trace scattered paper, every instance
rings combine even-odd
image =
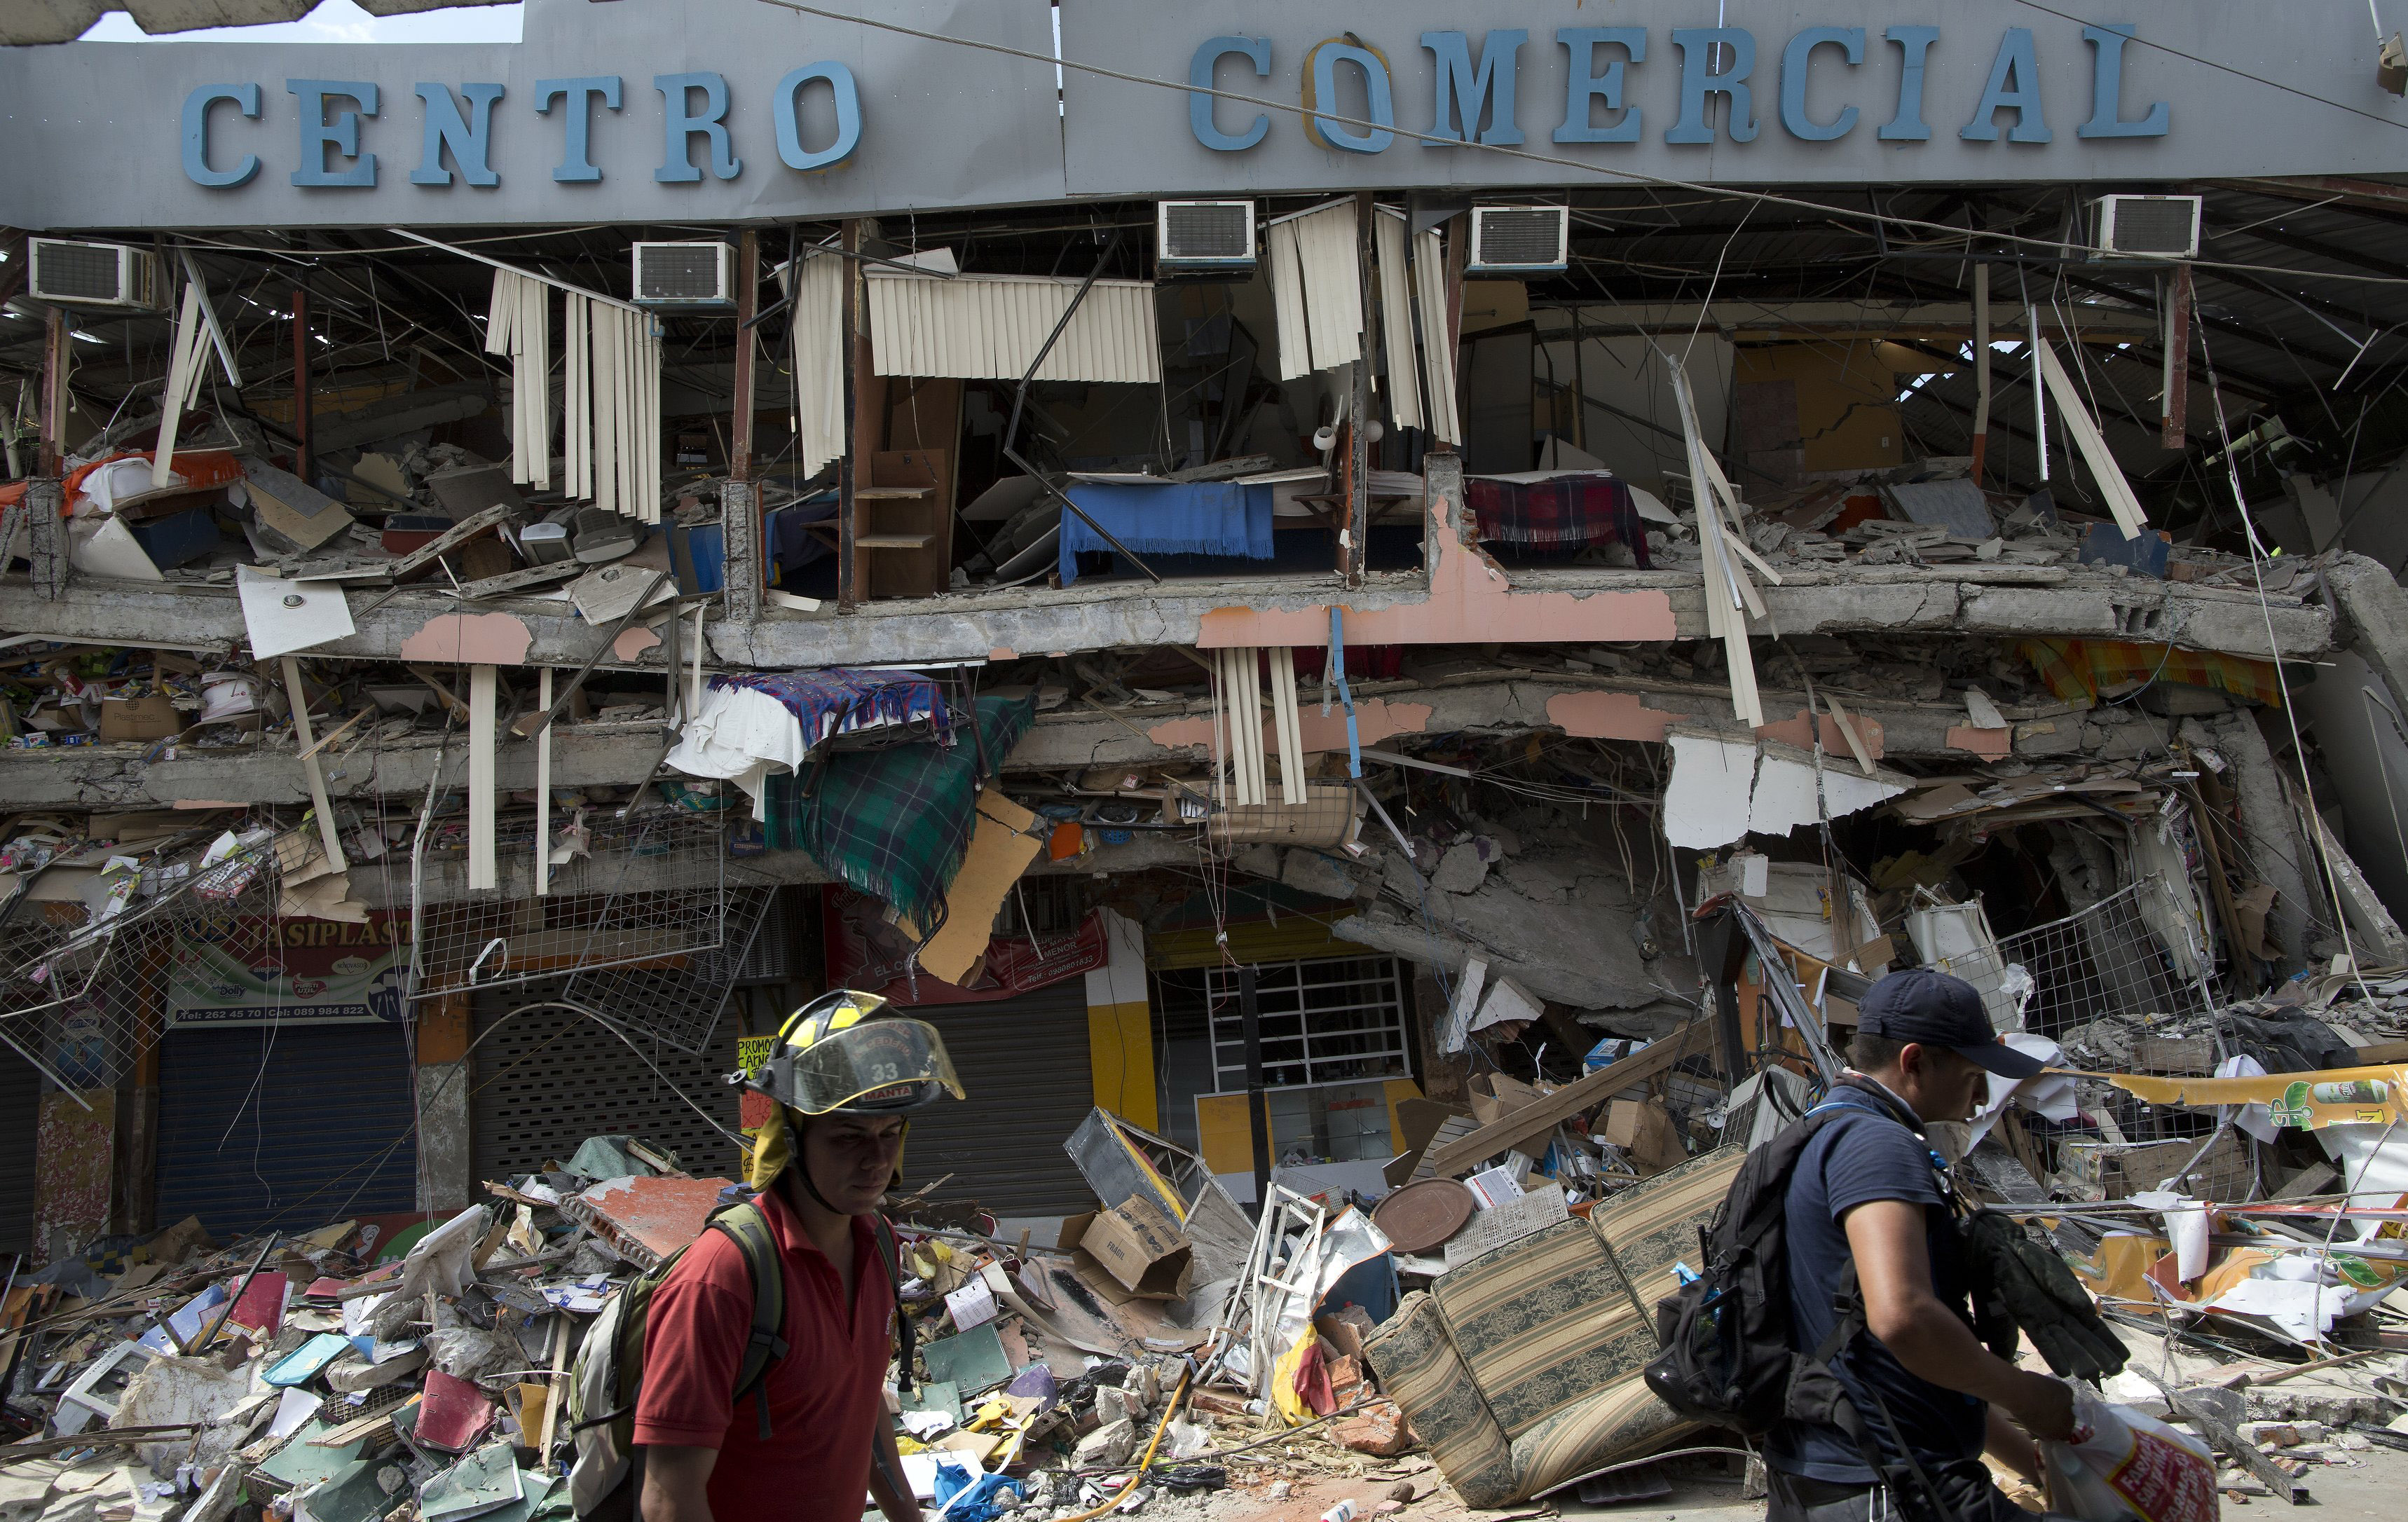
[[[995,1295],[982,1277],[974,1278],[944,1297],[947,1308],[956,1330],[965,1330],[994,1319],[997,1313],[997,1302]]]
[[[253,657],[264,658],[311,648],[353,635],[356,628],[342,586],[339,582],[288,581],[253,566],[238,566],[236,582]]]

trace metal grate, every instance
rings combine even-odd
[[[1276,1088],[1400,1075],[1408,1071],[1404,1012],[1405,981],[1394,957],[1363,957],[1264,964],[1254,969],[1265,1084]],[[1221,1091],[1246,1088],[1239,969],[1223,966],[1205,969],[1216,1085]]]
[[[2101,240],[2112,252],[2186,257],[2196,253],[2201,198],[2194,196],[2157,196],[2120,195],[2105,198],[2106,216]]]
[[[641,302],[716,302],[729,299],[723,275],[725,258],[725,245],[714,242],[643,243],[636,245],[635,301]]]
[[[1170,262],[1251,263],[1255,253],[1254,206],[1252,201],[1163,202],[1160,221],[1161,258]]]
[[[1470,264],[1477,268],[1561,268],[1567,262],[1568,212],[1562,208],[1475,208],[1474,246]]]
[[[123,287],[125,254],[118,246],[47,239],[32,240],[30,287],[36,295],[53,299],[116,305],[129,299]]]
[[[588,853],[553,870],[551,895],[536,898],[507,878],[499,891],[423,902],[413,921],[412,998],[427,998],[458,990],[524,984],[547,976],[712,951],[720,946],[727,904],[721,816],[676,810],[653,810],[631,817],[586,816]],[[422,878],[432,883],[449,858],[466,857],[466,824],[444,821],[429,838]],[[521,864],[533,861],[533,821],[505,821],[496,831],[497,860]]]
[[[753,947],[775,891],[768,888],[740,888],[728,895],[719,946],[673,960],[580,970],[568,980],[565,1000],[594,1012],[632,1032],[654,1038],[686,1053],[708,1051],[724,1005]]]
[[[2003,962],[2023,967],[2035,984],[2025,1008],[2026,1028],[2051,1035],[2069,1027],[2109,1016],[2159,1018],[2212,1012],[2213,996],[2204,980],[2184,976],[2147,921],[2143,895],[2165,895],[2163,885],[2154,876],[2115,892],[2088,908],[2059,920],[1999,940]]]
[[[698,1175],[739,1176],[738,1149],[695,1106],[732,1130],[738,1127],[738,1097],[724,1079],[737,1065],[735,1023],[722,1022],[700,1051],[686,1052],[644,1032],[629,1029],[624,1038],[582,1013],[548,1002],[563,998],[566,980],[554,979],[505,991],[480,992],[471,1003],[479,1041],[472,1055],[471,1160],[480,1180],[497,1180],[566,1161],[589,1135],[631,1135],[673,1151],[686,1170]]]

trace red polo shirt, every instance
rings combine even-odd
[[[894,1298],[871,1226],[865,1217],[853,1220],[853,1293],[848,1307],[838,1269],[807,1237],[792,1207],[772,1189],[760,1197],[784,1267],[787,1356],[772,1365],[765,1382],[773,1435],[762,1442],[754,1394],[737,1406],[731,1400],[751,1324],[752,1295],[748,1271],[738,1246],[721,1231],[705,1231],[653,1296],[648,1319],[645,1375],[638,1399],[634,1441],[641,1445],[710,1447],[721,1451],[707,1487],[714,1522],[857,1522],[864,1509],[877,1425],[884,1416],[882,1389],[892,1349]]]

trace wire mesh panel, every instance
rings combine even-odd
[[[180,993],[205,999],[217,985],[231,981],[302,1004],[308,990],[285,987],[283,940],[276,917],[281,884],[273,841],[258,839],[203,869],[193,859],[111,878],[104,872],[76,898],[18,902],[0,927],[0,1046],[14,1048],[63,1089],[82,1089],[113,1084],[154,1045]]]
[[[720,945],[679,959],[674,966],[656,962],[580,969],[568,980],[563,998],[632,1032],[649,1036],[689,1054],[709,1050],[724,1007],[765,920],[774,889],[744,886],[728,893]]]
[[[724,838],[718,815],[661,809],[626,818],[588,816],[585,853],[552,869],[550,894],[539,897],[507,876],[499,890],[470,895],[451,890],[449,864],[466,854],[466,826],[456,823],[432,835],[421,872],[422,902],[414,922],[412,998],[423,999],[466,988],[509,986],[552,975],[710,951],[721,946],[726,904]],[[532,865],[534,847],[532,823],[505,823],[497,831],[497,860]]]
[[[2154,877],[2123,888],[2073,915],[1999,940],[2004,962],[2023,968],[2034,984],[2025,1010],[2027,1028],[2044,1033],[2110,1016],[2143,1018],[2197,1014],[2213,1009],[2204,980],[2184,976],[2150,924],[2143,896],[2165,892]]]

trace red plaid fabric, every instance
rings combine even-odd
[[[1527,483],[1478,476],[1467,480],[1466,491],[1482,541],[1540,546],[1626,544],[1641,568],[1649,565],[1643,528],[1627,483],[1607,473],[1588,473]]]

